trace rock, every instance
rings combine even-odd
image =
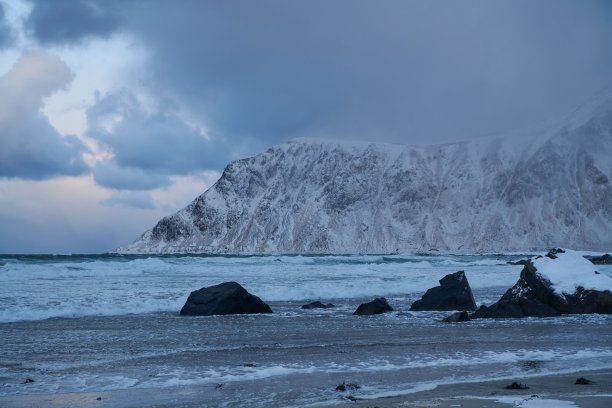
[[[598,265],[608,265],[612,264],[612,256],[609,254],[605,254],[601,256],[586,256],[584,257],[593,263],[593,264]]]
[[[551,259],[556,259],[559,257],[556,255],[561,254],[566,252],[563,249],[559,248],[554,248],[549,251],[549,252],[545,254],[545,256]]]
[[[452,310],[475,310],[476,306],[471,289],[463,271],[447,275],[440,280],[440,286],[428,289],[421,299],[414,302],[411,306],[410,310],[416,311],[429,310],[437,310],[441,311]]]
[[[308,309],[327,308],[332,308],[336,306],[331,303],[325,304],[319,301],[315,301],[304,305],[300,308],[304,309]]]
[[[28,384],[33,383],[36,381],[30,378],[26,378],[26,380],[21,383],[24,384]]]
[[[202,316],[236,314],[249,314],[272,313],[271,308],[258,297],[251,294],[239,284],[235,282],[225,282],[220,284],[204,288],[191,292],[185,304],[179,314],[193,316],[198,315]]]
[[[526,265],[527,262],[529,262],[529,260],[523,259],[516,261],[508,261],[507,264],[512,265]]]
[[[523,384],[516,382],[512,382],[512,383],[508,385],[505,387],[506,389],[519,390],[525,390],[530,388],[525,384]]]
[[[360,305],[352,315],[373,315],[380,314],[393,311],[393,309],[387,302],[385,298],[377,298],[372,301],[367,303],[365,303]]]
[[[102,397],[97,397],[96,399],[97,401],[101,401],[102,399]]]
[[[444,322],[452,322],[450,323],[456,322],[460,322],[469,321],[470,319],[469,315],[467,311],[463,311],[459,312],[456,312],[442,320]]]
[[[552,250],[544,257],[535,257],[524,266],[519,279],[516,284],[503,295],[499,301],[490,306],[482,306],[470,317],[483,318],[517,318],[529,316],[538,317],[556,316],[563,314],[580,314],[591,313],[612,314],[612,294],[608,288],[612,286],[612,279],[605,276],[596,274],[591,264],[574,251]]]
[[[587,379],[583,377],[578,377],[580,378],[576,379],[575,384],[582,385],[589,385],[593,384],[593,381]]]

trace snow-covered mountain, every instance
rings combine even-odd
[[[165,217],[133,243],[117,250],[126,253],[173,253],[177,252],[238,253],[385,253],[409,251],[480,252],[541,250],[557,247],[591,250],[611,250],[612,243],[612,95],[608,93],[575,113],[559,125],[515,135],[441,145],[417,146],[301,139],[273,147],[261,154],[229,164],[216,184],[176,214]]]

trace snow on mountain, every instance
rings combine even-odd
[[[428,146],[410,146],[359,142],[355,143],[310,139],[298,139],[271,148],[264,153],[229,164],[216,184],[183,209],[163,219],[133,243],[119,249],[122,253],[384,253],[437,250],[447,252],[530,251],[558,247],[600,251],[612,249],[612,94],[608,93],[578,111],[561,125],[513,136]]]

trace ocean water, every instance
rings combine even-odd
[[[533,375],[612,367],[612,316],[590,315],[540,319],[481,320],[458,324],[445,324],[438,321],[449,313],[409,311],[410,304],[446,274],[464,269],[478,304],[490,304],[518,279],[521,268],[506,263],[524,257],[516,254],[479,256],[426,256],[404,255],[380,256],[132,256],[110,255],[80,256],[0,256],[0,406],[29,406],[34,396],[130,390],[150,391],[151,398],[143,406],[155,404],[160,396],[176,395],[196,387],[208,406],[299,406],[334,403],[349,395],[370,397],[430,388],[438,384],[502,377],[523,379]],[[272,315],[185,317],[177,315],[190,291],[225,281],[236,281],[271,305]],[[384,295],[396,312],[372,317],[351,316],[358,304]],[[313,300],[336,303],[336,308],[324,310],[301,310],[300,305]],[[334,388],[342,382],[359,384],[359,388],[338,393]],[[612,266],[597,266],[598,271],[612,276]],[[55,406],[52,398],[45,406]]]

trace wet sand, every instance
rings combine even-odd
[[[358,390],[353,393],[354,401],[346,398],[351,392],[339,393],[337,398],[324,403],[313,405],[319,407],[354,407],[358,408],[425,407],[503,408],[512,407],[535,408],[567,408],[571,407],[594,408],[609,408],[612,404],[612,369],[550,375],[470,383],[447,384],[438,386],[433,389],[402,395],[374,398],[359,394]],[[27,395],[0,397],[0,406],[8,408],[13,407],[94,407],[98,408],[117,407],[179,407],[188,408],[217,406],[217,402],[211,401],[211,393],[220,392],[232,392],[231,387],[219,390],[209,386],[189,386],[155,389],[134,389],[81,393],[66,393],[39,395]],[[513,381],[520,382],[529,386],[528,390],[508,390],[504,387]],[[573,384],[578,377],[584,377],[595,382],[590,385],[579,385]],[[247,399],[227,406],[250,406]],[[270,407],[283,406],[274,404],[272,397]]]
[[[607,408],[612,407],[612,370],[606,370],[586,371],[568,374],[549,375],[481,382],[439,385],[434,389],[410,394],[369,399],[362,399],[357,392],[354,396],[356,401],[346,400],[340,404],[331,404],[327,406],[349,406],[358,408],[367,407],[389,408],[394,407],[431,407],[448,408],[453,407],[476,408],[503,408],[512,407],[535,408],[563,408],[570,407],[593,408]],[[527,385],[530,389],[522,390],[507,390],[505,387],[514,381]],[[578,377],[583,377],[594,382],[588,385],[579,385],[574,383]]]

